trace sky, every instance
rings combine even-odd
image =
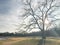
[[[21,0],[0,0],[0,32],[16,32],[17,31],[16,28],[18,26],[16,26],[21,20],[18,19],[18,15],[22,14],[20,12],[22,5],[21,4]],[[22,10],[21,12],[23,12]]]
[[[18,18],[18,14],[19,8],[17,7],[20,7],[18,4],[20,0],[0,0],[0,32],[15,32],[16,30],[16,26],[15,25],[19,22]]]
[[[19,30],[16,30],[17,29],[17,26],[16,25],[20,23],[22,18],[20,19],[18,18],[18,15],[20,15],[23,11],[21,9],[22,8],[22,5],[21,5],[21,0],[0,0],[0,32],[15,32]],[[20,10],[21,10],[21,11]]]

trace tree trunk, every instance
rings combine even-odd
[[[42,32],[42,37],[41,41],[42,41],[41,45],[45,45],[45,41],[46,37],[44,29]]]

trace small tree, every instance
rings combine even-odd
[[[38,1],[36,0],[36,2],[33,0],[23,0],[23,2],[24,8],[23,6],[24,11],[23,9],[24,12],[21,17],[24,17],[24,21],[26,21],[21,24],[20,25],[20,29],[21,29],[25,28],[23,29],[27,29],[25,30],[28,31],[35,29],[39,29],[42,33],[42,37],[43,41],[41,42],[44,42],[45,37],[46,39],[45,30],[51,29],[49,28],[52,27],[53,24],[54,26],[54,22],[57,20],[60,20],[55,18],[56,16],[57,15],[52,13],[56,11],[57,11],[59,7],[59,6],[56,2],[55,0],[41,0],[43,1],[39,0]],[[44,45],[43,43],[42,45]],[[27,23],[26,24],[26,22],[27,22]],[[22,28],[22,27],[23,27],[23,28]]]

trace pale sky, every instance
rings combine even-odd
[[[0,0],[0,32],[15,32],[16,30],[16,26],[14,26],[20,22],[20,20],[18,19],[18,15],[22,14],[21,13],[20,11],[22,6],[21,4],[21,0]],[[58,0],[58,1],[59,1],[60,0]],[[23,12],[23,11],[22,10],[22,12]]]
[[[18,2],[21,0],[0,0],[0,32],[7,32],[5,31],[9,32],[13,32],[17,30],[15,30],[16,28],[16,26],[15,26],[18,22],[19,21],[18,18],[18,7],[20,7],[18,4]]]

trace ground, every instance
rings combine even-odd
[[[40,45],[40,38],[32,37],[11,37],[5,40],[0,40],[0,45]],[[60,45],[60,38],[47,38],[45,44],[48,45]]]

